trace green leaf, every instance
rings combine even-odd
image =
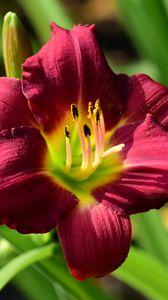
[[[78,300],[113,300],[117,298],[112,295],[109,297],[93,280],[88,280],[82,283],[77,282],[69,273],[67,270],[67,267],[63,258],[61,254],[60,255],[57,248],[57,254],[52,257],[39,262],[36,266],[38,270],[39,270],[51,281],[61,284],[70,295],[74,295]],[[15,231],[9,229],[5,226],[1,226],[0,235],[9,241],[16,249],[17,253],[21,253],[29,250],[35,247],[30,235],[22,235]]]
[[[168,270],[166,266],[153,256],[148,254],[141,250],[135,249],[137,248],[132,247],[129,255],[125,263],[116,271],[112,275],[117,278],[121,280],[147,297],[152,300],[167,300],[168,294]]]
[[[25,268],[35,263],[36,262],[53,255],[55,251],[56,247],[56,244],[52,243],[52,244],[42,247],[34,249],[31,250],[22,254],[15,258],[6,265],[0,270],[0,291],[14,276]]]
[[[34,300],[44,300],[48,299],[53,300],[60,300],[61,298],[56,296],[58,295],[59,297],[60,293],[60,289],[58,285],[56,286],[55,282],[50,280],[49,279],[45,274],[43,271],[43,273],[34,265],[23,270],[19,273],[12,279],[11,283],[15,285],[21,292],[23,294],[29,299]],[[13,247],[10,242],[0,236],[0,266],[1,268],[15,257],[16,257],[16,248]]]
[[[72,27],[73,23],[71,18],[66,11],[64,6],[61,1],[57,0],[18,0],[17,1],[23,9],[27,15],[27,16],[32,24],[42,43],[46,41],[49,37],[50,35],[49,23],[52,21],[56,22],[59,25],[65,28],[69,28]]]
[[[154,79],[154,80],[159,81],[161,80],[161,76],[159,71],[157,67],[153,64],[150,62],[146,60],[140,60],[133,62],[119,65],[112,61],[111,56],[110,57],[106,56],[106,57],[108,60],[108,62],[113,71],[118,74],[119,73],[125,73],[131,76],[138,73],[144,73],[148,75]]]
[[[139,1],[131,0],[117,0],[123,13],[125,24],[132,39],[134,43],[141,55],[149,59],[155,63],[161,71],[162,75],[162,81],[168,84],[168,61],[167,57],[168,49],[168,20],[165,8],[162,0],[137,0]]]
[[[136,241],[137,239],[139,245],[145,250],[156,256],[159,259],[168,265],[168,234],[162,223],[162,221],[160,216],[160,212],[155,210],[150,211],[150,212],[142,214],[138,214],[134,216],[132,216],[133,221],[135,225],[135,233],[137,230]]]
[[[59,300],[58,296],[57,295],[57,291],[55,288],[53,283],[42,273],[38,270],[33,267],[28,267],[28,268],[19,273],[12,279],[11,283],[19,289],[21,293],[25,295],[28,299],[35,300],[47,300],[45,299],[54,300]]]

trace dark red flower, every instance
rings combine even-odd
[[[0,147],[1,151],[0,166],[0,222],[23,233],[38,232],[45,232],[56,227],[70,271],[79,281],[92,276],[102,276],[116,269],[125,259],[129,250],[131,238],[131,227],[129,217],[132,213],[143,212],[153,208],[159,208],[166,203],[168,195],[168,116],[168,89],[155,82],[146,75],[137,75],[130,77],[126,75],[115,75],[108,66],[96,40],[94,32],[94,26],[76,26],[70,31],[61,28],[52,23],[52,37],[37,54],[27,59],[23,66],[23,81],[7,78],[0,78]]]

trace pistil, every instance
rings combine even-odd
[[[121,151],[125,146],[125,144],[121,143],[121,144],[114,146],[110,148],[103,153],[103,158],[104,158],[110,155]]]

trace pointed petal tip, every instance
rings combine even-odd
[[[75,25],[72,30],[64,29],[52,22],[51,25],[52,35],[50,40],[33,56],[28,59],[23,65],[22,81],[24,94],[29,101],[29,105],[33,113],[38,116],[43,129],[47,134],[57,129],[57,124],[61,122],[65,115],[69,110],[70,104],[81,102],[84,109],[87,113],[88,103],[91,98],[94,103],[98,98],[102,100],[102,108],[106,122],[106,129],[109,129],[120,119],[121,105],[116,83],[116,76],[109,67],[101,50],[93,32],[95,25]],[[44,112],[49,116],[48,120],[40,119]]]
[[[54,21],[50,22],[50,28],[53,34],[54,33],[60,31],[66,31],[68,30],[60,26],[54,22],[52,22]]]

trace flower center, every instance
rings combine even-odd
[[[123,164],[120,153],[124,146],[124,144],[122,144],[111,146],[111,134],[105,131],[105,125],[103,113],[98,99],[93,106],[92,102],[89,102],[88,107],[88,115],[84,114],[82,110],[78,109],[76,104],[71,104],[71,115],[67,113],[65,120],[69,125],[64,126],[65,134],[64,140],[63,137],[61,126],[59,128],[57,132],[58,136],[56,141],[55,134],[46,140],[48,145],[48,154],[46,158],[46,167],[53,179],[67,189],[68,189],[80,199],[82,203],[85,203],[88,198],[87,203],[93,203],[92,190],[98,187],[109,183],[117,179],[121,173]]]
[[[88,107],[88,119],[90,119],[91,125],[91,129],[87,124],[81,125],[79,119],[79,114],[77,106],[74,104],[71,105],[71,111],[73,119],[75,122],[75,126],[77,130],[80,142],[81,147],[82,159],[80,168],[77,175],[76,180],[86,180],[97,168],[100,165],[104,158],[110,155],[121,151],[125,144],[120,144],[116,146],[111,147],[105,151],[105,126],[103,114],[100,106],[100,102],[98,99],[95,104],[94,109],[92,102],[89,102]],[[72,151],[70,141],[70,132],[67,125],[65,127],[66,145],[66,164],[65,169],[66,173],[71,172],[71,177],[73,173],[72,166]]]

